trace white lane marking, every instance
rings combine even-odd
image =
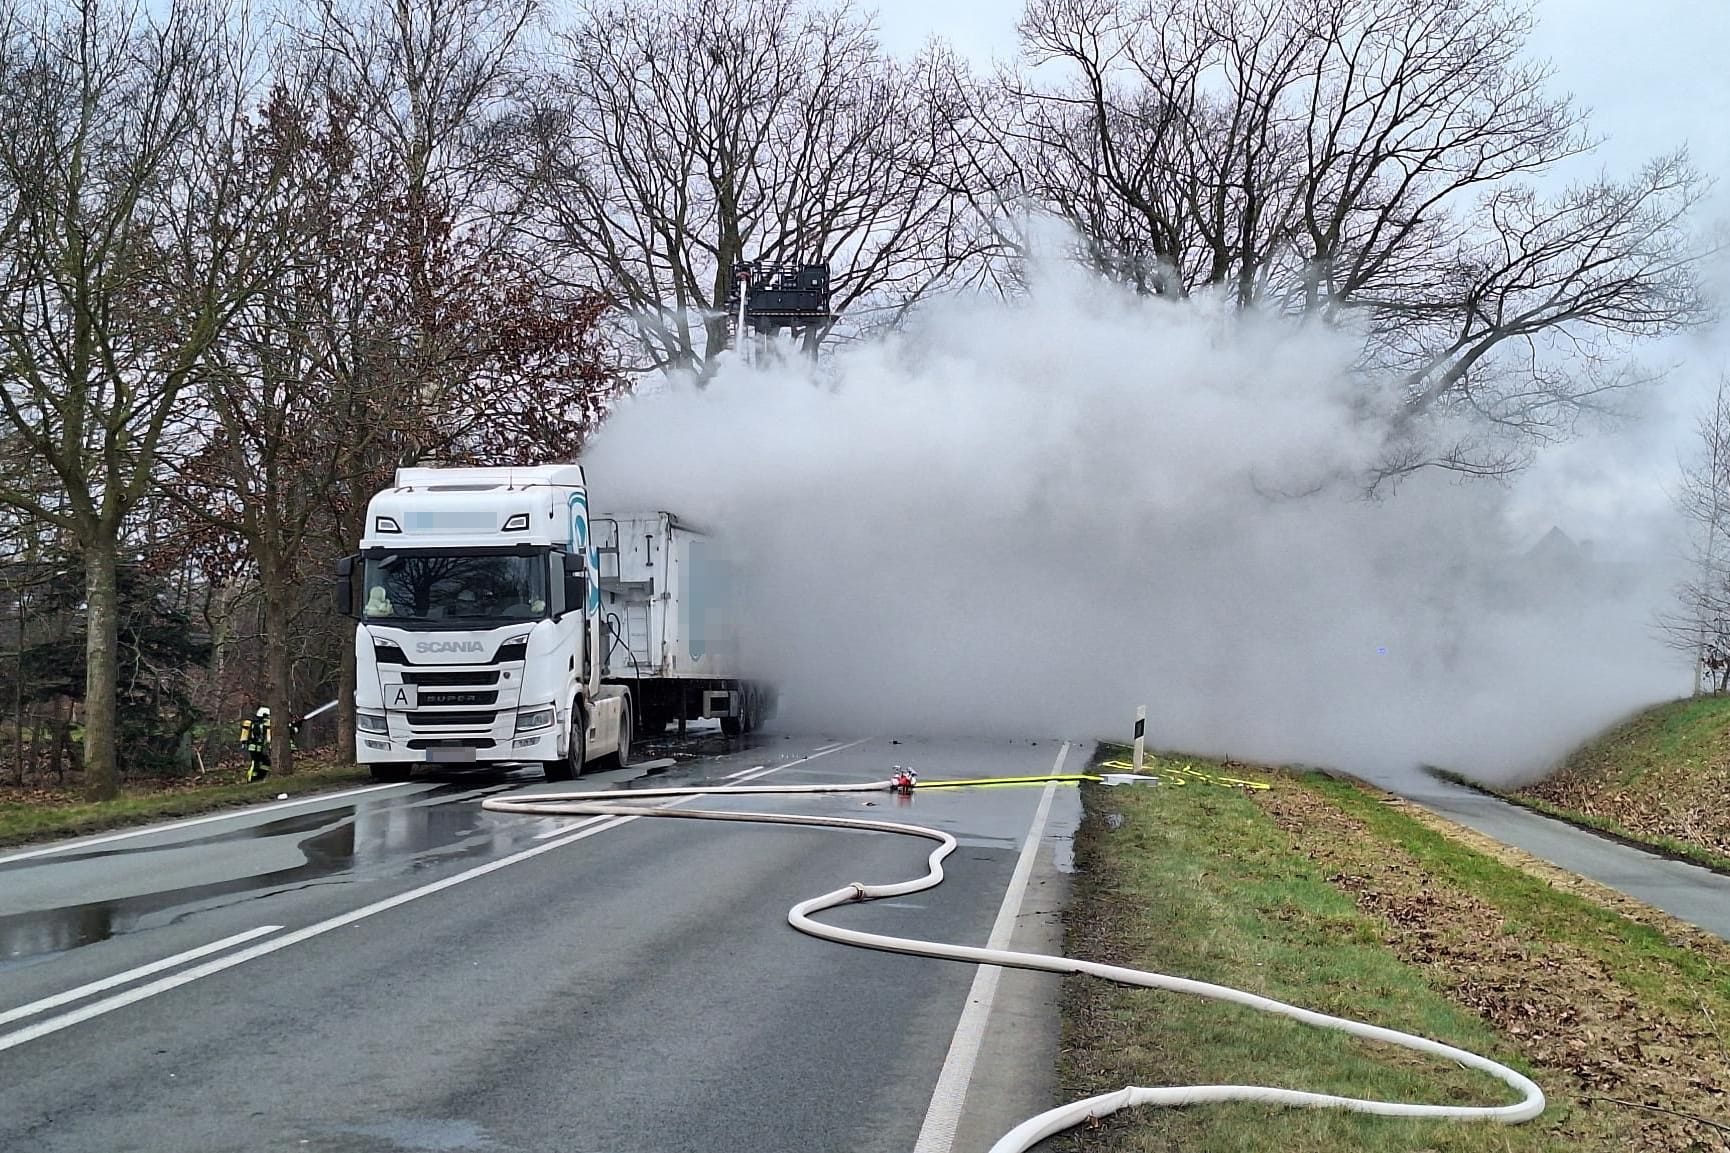
[[[227,955],[6,1034],[0,1034],[1,1052],[280,950],[397,907],[640,819],[634,815],[604,819],[561,837],[360,908]],[[761,770],[755,776],[766,776],[827,754],[814,753],[801,759]],[[695,798],[686,797],[671,802],[669,807]],[[865,738],[841,748],[864,743]]]
[[[737,784],[746,783],[793,766],[801,761],[772,767],[758,766],[752,769],[731,775],[730,779]],[[720,786],[724,789],[730,786]]]
[[[797,759],[767,768],[761,766],[732,775],[732,779],[743,781],[754,779],[758,776],[763,776],[815,760],[828,755],[864,744],[873,738],[866,737],[842,744],[838,744],[817,749],[811,753]]]
[[[820,748],[805,756],[765,769],[761,767],[745,771],[752,775],[738,774],[735,778],[742,781],[753,779],[758,776],[764,776],[867,743],[872,738],[866,737],[842,744],[838,744],[824,748]]]
[[[950,1153],[1003,968],[985,964],[978,966],[914,1147],[914,1153]],[[990,949],[1009,948],[1058,782],[1051,782],[1045,787],[987,943]],[[1071,745],[1066,741],[1059,751],[1051,773],[1059,775]]]
[[[406,787],[404,782],[371,785],[333,793],[316,793],[288,801],[234,809],[218,813],[172,822],[141,827],[106,835],[61,842],[40,848],[0,856],[0,864],[36,858],[95,846],[122,840],[171,831],[212,822],[262,814],[309,803],[336,800],[384,790]]]
[[[597,823],[606,818],[595,816],[578,821],[566,823],[561,821],[552,828],[534,835],[534,840],[544,840],[570,832],[583,827]]]
[[[817,752],[808,757],[769,769],[762,765],[754,766],[725,775],[724,779],[742,783],[781,769],[827,754],[823,752]],[[547,839],[606,818],[596,816],[557,826],[551,829],[535,835],[534,839],[539,840]],[[832,749],[827,752],[839,751]]]
[[[636,819],[621,817],[596,825],[405,892],[219,958],[7,1034],[0,1034],[0,1052],[9,1049],[304,941],[562,847]]]
[[[815,751],[820,754],[834,751],[842,747],[839,742],[820,747]]]
[[[864,743],[871,738],[863,738],[846,744],[838,744],[819,748],[808,756],[774,767],[767,772],[778,771]],[[768,775],[764,765],[756,765],[723,775],[722,779],[741,783],[754,779],[759,775]],[[535,835],[536,840],[546,839],[602,819],[597,816],[580,821],[564,824]],[[651,762],[630,767],[643,769],[678,763],[670,758],[662,762]]]
[[[265,925],[96,981],[0,1013],[0,1025],[34,1015],[180,965],[277,931],[284,927],[279,925]]]
[[[786,767],[862,745],[872,738],[866,737],[843,743],[834,744],[818,748],[808,755],[778,767]]]

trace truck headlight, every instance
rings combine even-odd
[[[356,716],[356,726],[359,731],[381,734],[388,734],[388,726],[385,716],[360,712]]]
[[[515,731],[520,733],[548,727],[554,723],[555,715],[555,710],[550,707],[523,711],[518,713]]]

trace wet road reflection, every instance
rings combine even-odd
[[[305,886],[398,876],[457,861],[503,855],[531,844],[543,822],[487,812],[477,802],[484,797],[540,781],[538,766],[503,770],[454,770],[415,779],[439,782],[434,789],[382,796],[152,844],[129,842],[0,864],[0,886],[27,885],[32,870],[73,868],[90,872],[89,890],[96,891],[118,874],[147,876],[154,858],[198,848],[293,838],[303,860],[297,865],[138,894],[0,916],[0,971],[47,955],[70,950],[128,932],[167,924],[194,913]],[[685,775],[718,755],[763,746],[792,744],[776,738],[734,739],[702,734],[685,738],[663,737],[638,745],[637,759],[649,765],[629,779],[604,782],[609,789],[665,785],[673,774]]]

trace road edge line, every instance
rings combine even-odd
[[[934,1088],[913,1153],[950,1153],[985,1035],[1002,970],[998,965],[979,965]],[[986,945],[999,951],[1010,946],[1049,816],[1057,781],[1046,784]],[[1060,749],[1050,775],[1058,776],[1072,746],[1066,741]]]

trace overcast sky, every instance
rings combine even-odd
[[[1655,155],[1686,143],[1697,164],[1718,182],[1709,217],[1730,218],[1730,0],[1538,0],[1539,28],[1531,51],[1555,65],[1555,87],[1591,109],[1593,129],[1605,139],[1598,151],[1563,176],[1628,173]],[[1641,399],[1646,418],[1553,450],[1517,484],[1512,513],[1519,528],[1536,538],[1554,522],[1580,538],[1594,538],[1636,553],[1650,547],[1667,516],[1679,456],[1691,450],[1692,422],[1730,358],[1730,330],[1722,328],[1669,341],[1650,352],[1671,371],[1667,384]],[[1023,5],[1017,0],[875,0],[883,42],[896,53],[916,52],[932,36],[942,37],[981,66],[1013,59],[1018,48],[1015,26]]]

